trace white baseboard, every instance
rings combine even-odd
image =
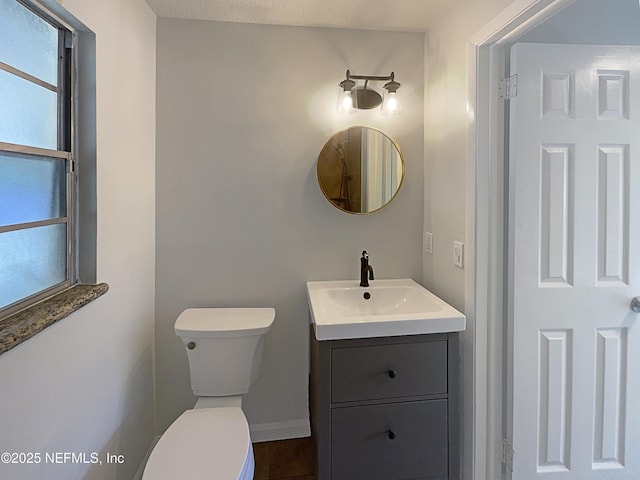
[[[134,475],[133,480],[141,480],[143,475],[144,469],[153,449],[159,440],[161,436],[156,436],[153,440],[141,464],[136,472],[135,477]]]
[[[268,441],[307,437],[310,437],[310,429],[309,418],[303,419],[271,423],[255,424],[249,425],[250,433],[252,442],[256,443]]]

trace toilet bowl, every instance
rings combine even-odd
[[[264,335],[270,328],[275,317],[275,310],[271,308],[247,308],[243,309],[206,308],[202,309],[187,309],[176,319],[175,330],[186,348],[189,362],[192,390],[199,397],[194,408],[186,411],[176,419],[162,436],[154,448],[146,464],[142,480],[249,480],[254,478],[254,458],[247,420],[241,408],[241,395],[247,392],[258,376],[262,357]]]
[[[187,410],[174,422],[160,439],[154,449],[144,471],[143,480],[151,479],[156,480],[198,479],[219,480],[227,479],[240,480],[252,480],[254,472],[254,459],[247,421],[241,409],[237,407],[218,407]]]

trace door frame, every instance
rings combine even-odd
[[[474,246],[468,254],[469,268],[465,270],[465,311],[473,328],[473,351],[469,362],[462,365],[463,378],[473,378],[473,398],[463,399],[463,418],[470,418],[472,422],[463,422],[462,461],[463,478],[478,480],[497,480],[502,478],[502,461],[510,456],[505,450],[503,439],[511,443],[510,422],[503,422],[511,408],[510,362],[506,361],[511,343],[505,338],[506,330],[504,280],[510,250],[505,250],[505,193],[508,186],[504,179],[504,148],[505,130],[504,107],[498,88],[504,71],[505,45],[520,35],[536,26],[577,0],[514,0],[510,5],[467,40],[467,93],[470,119],[467,130],[465,243]],[[507,468],[507,478],[512,477]]]

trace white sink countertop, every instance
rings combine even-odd
[[[311,320],[314,326],[315,335],[318,340],[330,340],[440,333],[461,331],[466,328],[466,316],[411,279],[389,279],[387,280],[372,280],[369,287],[360,287],[358,280],[326,281],[312,281],[306,283]]]

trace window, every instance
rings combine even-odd
[[[14,0],[0,0],[0,316],[4,316],[60,291],[75,283],[75,234],[74,230],[75,192],[72,128],[72,32],[51,16],[32,5]]]

